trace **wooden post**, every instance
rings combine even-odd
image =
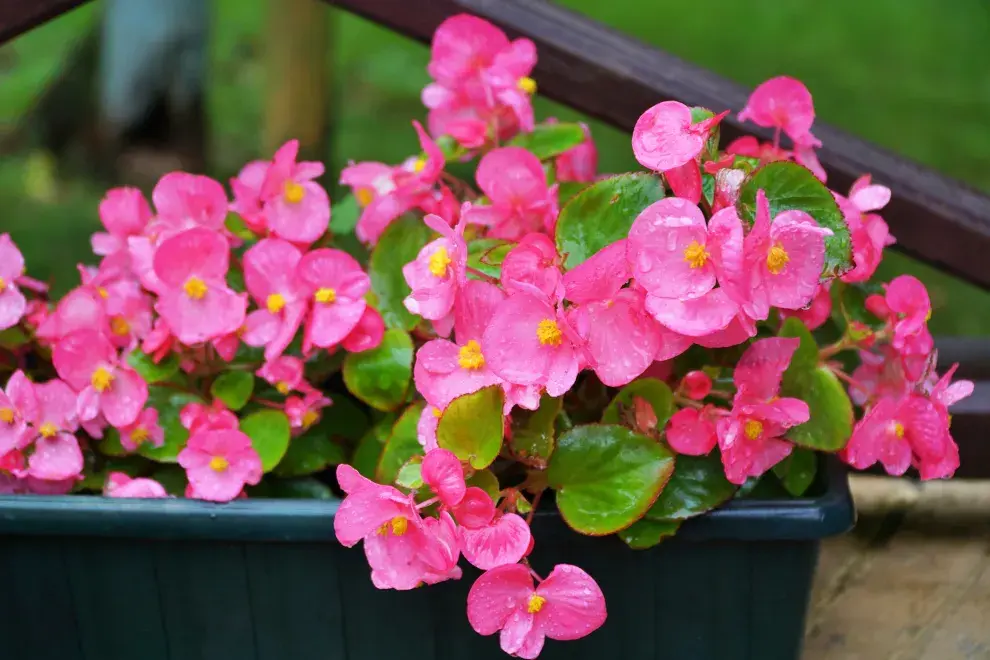
[[[264,153],[269,155],[287,140],[295,138],[301,142],[300,154],[305,158],[325,162],[328,158],[327,129],[328,125],[329,53],[329,31],[331,16],[325,5],[315,0],[268,0],[267,7],[265,61],[266,65]]]

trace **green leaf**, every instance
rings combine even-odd
[[[240,422],[240,430],[250,438],[253,446],[260,456],[263,471],[267,473],[274,469],[286,454],[289,444],[291,431],[289,419],[283,412],[276,410],[262,410],[246,416]]]
[[[181,423],[179,416],[182,409],[189,403],[203,403],[202,399],[190,393],[181,392],[159,386],[151,386],[146,406],[158,410],[158,422],[164,432],[164,444],[160,447],[156,447],[150,443],[142,443],[138,448],[138,454],[162,463],[176,463],[179,452],[184,448],[189,436],[189,432]]]
[[[351,463],[365,478],[374,479],[379,461],[386,442],[392,431],[397,415],[390,413],[370,428],[360,440],[354,453]]]
[[[663,198],[664,192],[661,180],[653,174],[634,173],[614,176],[594,183],[572,198],[560,212],[556,228],[556,243],[560,254],[566,254],[565,269],[572,269],[605,247],[626,237],[634,221],[641,211],[651,204]]]
[[[471,476],[466,478],[466,485],[469,487],[479,487],[491,496],[494,502],[498,502],[500,491],[500,485],[498,479],[493,472],[487,469],[475,471]]]
[[[255,233],[250,230],[241,216],[236,213],[231,212],[227,214],[225,221],[225,228],[243,241],[252,242],[257,241],[258,237]],[[336,213],[336,204],[334,210]]]
[[[400,468],[394,481],[398,486],[412,490],[416,490],[423,486],[422,473],[422,461],[418,457],[414,457]]]
[[[371,426],[366,410],[352,399],[342,394],[333,393],[333,405],[323,409],[321,419],[313,430],[332,437],[339,437],[355,443],[361,439]]]
[[[332,213],[329,225],[330,231],[334,234],[348,234],[353,233],[361,213],[361,208],[353,194],[347,194],[340,198],[336,199],[333,203]]]
[[[105,431],[103,439],[96,441],[95,445],[98,452],[106,456],[118,457],[127,455],[129,453],[127,449],[122,446],[120,436],[120,431],[112,426]]]
[[[344,361],[343,374],[344,381],[349,391],[356,397],[374,408],[384,411],[393,410],[404,404],[412,375],[413,344],[409,334],[401,330],[393,329],[385,332],[381,344],[376,348],[358,353],[349,353]]]
[[[853,413],[852,404],[842,383],[826,366],[819,366],[817,344],[807,327],[797,319],[791,317],[781,327],[781,336],[791,336],[800,338],[800,344],[783,376],[780,394],[784,396],[797,398],[807,402],[810,410],[810,421],[793,428],[787,433],[787,438],[799,445],[823,451],[834,452],[844,447],[852,433]]]
[[[512,413],[512,432],[510,447],[513,453],[528,464],[534,463],[538,466],[545,466],[553,452],[555,435],[555,421],[562,408],[563,400],[560,396],[555,398],[545,394],[541,398],[539,408],[535,411],[519,409]]]
[[[461,461],[468,461],[474,468],[479,470],[488,466],[495,460],[501,448],[504,430],[503,412],[503,393],[500,386],[494,385],[456,398],[447,406],[440,419],[437,430],[438,445],[453,452]]]
[[[417,426],[424,404],[420,402],[409,406],[402,414],[394,425],[391,433],[386,442],[376,470],[375,480],[386,485],[394,482],[401,468],[414,456],[423,455],[423,448],[418,441]]]
[[[170,354],[159,362],[155,363],[150,356],[136,348],[127,357],[127,362],[147,383],[152,384],[167,380],[176,374],[179,369],[179,362],[175,353]]]
[[[618,532],[618,536],[632,549],[637,550],[648,549],[658,544],[666,538],[674,535],[680,526],[680,521],[657,521],[644,518],[635,522],[627,528]]]
[[[319,472],[332,465],[337,465],[346,462],[347,457],[345,448],[332,440],[330,436],[314,427],[302,435],[290,441],[286,454],[274,469],[274,474],[280,477],[292,477],[305,476]]]
[[[169,464],[160,466],[151,473],[150,477],[162,485],[169,494],[178,497],[183,497],[188,483],[185,470],[179,466],[174,464]]]
[[[684,455],[678,455],[673,474],[655,503],[646,514],[646,518],[653,520],[681,520],[702,514],[731,499],[737,488],[725,478],[720,456],[714,452],[710,455],[697,457]]]
[[[575,196],[591,185],[587,182],[572,181],[558,182],[558,207],[562,208]]]
[[[20,328],[16,326],[0,331],[0,348],[8,350],[14,350],[24,345],[30,341],[30,337]]]
[[[799,210],[809,214],[823,227],[830,229],[834,234],[825,238],[826,252],[822,276],[828,278],[838,276],[852,267],[851,235],[843,216],[829,189],[815,177],[811,171],[798,164],[784,161],[778,161],[767,164],[753,172],[743,183],[737,203],[737,210],[742,218],[752,224],[755,218],[757,191],[763,189],[768,199],[772,219],[785,210]]]
[[[817,470],[818,461],[814,452],[797,446],[788,457],[773,467],[773,471],[780,480],[785,489],[792,495],[796,497],[802,496],[813,483]]]
[[[483,238],[468,242],[468,254],[467,263],[468,267],[475,269],[491,277],[501,278],[501,267],[506,255],[516,244],[512,242],[496,239]]]
[[[303,477],[291,479],[273,479],[268,482],[267,496],[275,498],[334,500],[339,499],[328,485],[313,477]]]
[[[229,408],[235,411],[239,410],[245,406],[253,393],[255,381],[254,374],[247,371],[228,371],[219,375],[211,385],[210,390],[212,396],[221,401]]]
[[[532,133],[520,133],[508,143],[508,146],[515,146],[525,148],[541,160],[546,160],[557,156],[582,143],[585,138],[584,129],[577,123],[556,123],[552,124],[544,123],[535,126]]]
[[[663,429],[674,411],[673,396],[669,386],[662,381],[654,378],[640,378],[623,387],[616,395],[606,408],[602,417],[602,423],[619,424],[626,421],[625,412],[633,410],[633,399],[638,396],[650,403],[657,418],[657,429]]]
[[[620,531],[642,517],[653,504],[674,470],[674,455],[658,442],[624,427],[613,425],[586,425],[576,427],[559,438],[547,472],[548,484],[557,491],[557,505],[566,523],[580,533],[597,536]]]
[[[369,265],[369,273],[372,289],[377,297],[377,307],[387,327],[410,330],[418,324],[420,318],[407,310],[403,304],[403,299],[411,293],[402,273],[402,267],[416,258],[421,248],[431,240],[433,233],[420,219],[410,216],[403,216],[389,225],[380,238],[371,255]]]
[[[840,317],[846,324],[857,322],[873,330],[879,330],[885,325],[885,321],[881,320],[866,308],[866,299],[873,294],[883,294],[883,288],[878,283],[847,283],[837,280],[832,287],[833,302],[838,303],[833,305],[833,310],[838,310]]]

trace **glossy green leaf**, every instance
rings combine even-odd
[[[119,430],[113,427],[109,427],[104,433],[104,437],[94,443],[98,452],[106,456],[118,457],[127,455],[129,451],[123,447],[121,443]]]
[[[512,242],[496,239],[483,238],[468,242],[468,253],[467,266],[496,279],[501,278],[501,267],[506,255],[516,244]]]
[[[367,478],[374,479],[378,464],[386,442],[392,431],[397,415],[390,413],[380,420],[370,429],[362,437],[358,443],[351,461],[351,465]]]
[[[488,466],[495,460],[501,448],[504,430],[503,412],[503,393],[500,386],[494,385],[456,398],[445,409],[440,419],[437,430],[438,445],[453,452],[460,460],[469,462],[472,467],[479,470]]]
[[[282,477],[294,477],[311,475],[320,472],[333,465],[338,465],[347,461],[347,452],[342,445],[332,440],[330,436],[314,427],[298,437],[291,440],[285,455],[272,472],[276,475]]]
[[[619,424],[627,421],[626,413],[633,410],[633,397],[640,397],[650,403],[657,418],[657,428],[662,430],[674,412],[673,395],[668,385],[662,381],[654,378],[640,378],[623,387],[616,395],[606,408],[602,417],[602,423]]]
[[[255,233],[250,230],[242,217],[236,213],[231,212],[227,214],[224,225],[228,231],[243,241],[250,242],[256,241],[258,237]]]
[[[235,411],[239,410],[245,406],[253,393],[255,381],[254,373],[246,371],[228,371],[219,375],[211,385],[210,390],[212,396],[221,401],[229,408]]]
[[[344,381],[349,391],[357,398],[378,410],[387,411],[396,409],[405,402],[412,375],[413,345],[409,334],[401,330],[393,329],[385,332],[381,344],[374,349],[358,353],[349,353],[344,361],[343,374]]]
[[[394,481],[398,486],[412,490],[416,490],[423,486],[422,471],[422,460],[418,457],[414,457],[400,468]]]
[[[127,355],[127,363],[149,384],[158,383],[169,379],[179,371],[179,362],[176,354],[170,354],[156,364],[151,357],[137,348]]]
[[[545,394],[541,398],[539,407],[535,412],[519,408],[512,413],[512,433],[509,447],[515,455],[529,464],[544,466],[552,454],[555,440],[555,421],[562,408],[563,400],[560,396],[555,398]]]
[[[176,464],[160,465],[151,473],[150,477],[162,485],[169,494],[178,497],[183,497],[185,493],[188,482],[185,470]]]
[[[393,222],[382,234],[371,255],[368,268],[372,289],[377,298],[377,307],[387,327],[410,330],[416,326],[421,319],[404,308],[403,301],[411,292],[402,273],[402,267],[416,258],[421,248],[431,240],[433,233],[422,220],[411,216],[403,216]]]
[[[813,482],[816,475],[818,462],[816,454],[807,448],[796,447],[788,457],[773,467],[773,471],[780,480],[785,489],[792,495],[798,497],[803,496]]]
[[[491,496],[493,500],[497,502],[499,498],[500,490],[499,480],[491,470],[485,469],[476,471],[470,476],[466,478],[466,485],[469,487],[479,487]]]
[[[303,477],[290,479],[271,479],[268,483],[267,496],[282,499],[308,499],[331,500],[339,499],[328,485],[313,477]]]
[[[793,318],[787,320],[781,328],[781,336],[798,336],[801,343],[783,377],[780,392],[781,396],[794,397],[807,402],[810,410],[810,418],[808,422],[790,429],[786,437],[799,445],[827,452],[837,451],[845,446],[852,432],[853,408],[844,386],[826,366],[819,366],[818,348],[812,335],[804,324]]]
[[[618,537],[634,550],[641,550],[654,547],[666,538],[674,535],[681,525],[680,521],[657,521],[644,518],[635,522],[625,529],[618,532]]]
[[[826,185],[819,181],[810,170],[793,162],[779,161],[767,164],[753,172],[743,183],[737,203],[737,209],[741,217],[751,225],[755,218],[757,191],[763,189],[768,199],[772,219],[784,210],[798,210],[809,214],[823,227],[830,229],[834,233],[826,238],[826,255],[822,277],[834,277],[852,268],[852,248],[850,232],[838,205]]]
[[[562,208],[575,196],[591,185],[587,182],[569,181],[558,183],[558,207]]]
[[[674,455],[665,447],[653,439],[616,425],[586,425],[576,427],[560,437],[549,465],[547,476],[550,486],[556,490],[558,508],[566,523],[578,532],[589,535],[605,535],[624,529],[643,516],[655,501],[674,470]]]
[[[353,194],[347,194],[343,196],[335,199],[332,206],[332,213],[329,225],[330,231],[334,234],[346,234],[353,233],[361,213],[361,208]]]
[[[656,502],[646,514],[646,518],[653,520],[681,520],[702,514],[731,499],[737,488],[725,478],[720,456],[714,451],[711,455],[698,457],[683,455],[678,456],[673,473]]]
[[[15,326],[7,329],[0,331],[0,348],[7,350],[14,350],[24,345],[30,341],[30,337],[20,328]]]
[[[424,403],[416,403],[406,408],[394,425],[391,433],[386,442],[376,470],[376,481],[385,484],[390,484],[395,480],[399,471],[412,457],[423,454],[423,448],[418,441],[417,432],[417,425],[424,406]]]
[[[286,454],[289,444],[291,432],[289,419],[284,413],[278,410],[261,410],[246,416],[240,422],[240,430],[250,438],[253,447],[257,452],[261,460],[263,471],[267,473],[274,469]]]
[[[557,156],[582,143],[585,138],[584,129],[578,124],[572,123],[537,124],[531,133],[520,133],[508,143],[508,146],[515,146],[525,148],[541,160],[546,160]]]
[[[176,463],[179,452],[184,448],[189,436],[189,432],[181,423],[179,416],[182,409],[189,403],[203,403],[202,399],[190,393],[182,392],[159,386],[151,386],[146,406],[158,410],[158,422],[164,432],[164,444],[160,447],[156,447],[150,443],[142,443],[138,448],[138,454],[162,463]]]
[[[314,429],[332,437],[338,437],[357,443],[372,426],[367,414],[367,409],[343,394],[333,393],[333,404],[321,411],[321,418]]]
[[[560,212],[556,228],[556,243],[560,254],[566,254],[565,268],[571,269],[583,262],[603,248],[626,237],[634,221],[641,211],[651,204],[663,198],[664,192],[660,179],[653,174],[643,173],[618,175],[596,182],[572,198]]]
[[[859,323],[873,330],[878,330],[885,325],[885,321],[881,320],[866,308],[866,300],[870,294],[884,294],[881,285],[874,283],[848,283],[837,281],[832,286],[833,306],[833,317],[836,311],[841,319],[847,324],[854,322]]]

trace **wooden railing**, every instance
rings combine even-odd
[[[535,73],[540,93],[620,128],[630,131],[643,110],[666,98],[716,109],[741,110],[749,92],[736,84],[545,0],[323,0],[426,43],[438,25],[448,17],[465,11],[487,18],[514,36],[526,36],[536,43],[540,57]],[[843,191],[861,174],[870,172],[876,181],[890,187],[894,196],[883,213],[898,241],[897,249],[989,290],[990,285],[990,199],[974,189],[818,121],[813,129],[824,145],[818,153],[832,188]],[[959,442],[963,461],[960,476],[990,476],[990,339],[939,338],[940,364],[961,363],[960,375],[979,381],[975,395],[953,409],[953,434]],[[88,1],[84,0],[0,0],[0,43]],[[741,125],[732,114],[722,124],[726,139],[750,134],[766,140],[770,133],[752,125]]]

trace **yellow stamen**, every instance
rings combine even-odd
[[[301,202],[305,196],[305,190],[303,186],[293,181],[289,180],[284,185],[283,197],[286,202],[292,204],[297,204]]]
[[[428,268],[433,275],[439,278],[443,277],[447,274],[447,270],[452,261],[446,247],[441,246],[433,253],[429,259],[429,263]]]
[[[136,445],[140,445],[149,439],[150,435],[149,431],[143,427],[139,427],[131,432],[130,437],[131,442]]]
[[[894,434],[899,438],[903,438],[905,435],[905,428],[901,422],[895,422],[893,426]]]
[[[51,438],[55,436],[58,432],[58,427],[54,424],[50,422],[45,422],[39,429],[39,433],[45,438]]]
[[[401,536],[406,533],[408,526],[408,520],[401,516],[397,516],[382,525],[377,531],[377,535],[386,535],[390,532],[396,536]]]
[[[319,420],[319,414],[312,410],[308,410],[303,414],[301,422],[304,429],[308,429]]]
[[[100,297],[106,300],[109,296],[108,292],[105,288],[101,287],[97,287],[97,292]]]
[[[97,392],[105,392],[110,388],[114,380],[114,375],[104,367],[99,367],[92,373],[91,380],[91,384]]]
[[[335,289],[326,287],[321,287],[314,293],[314,299],[318,302],[324,304],[330,304],[336,301],[336,293]]]
[[[110,324],[112,333],[118,336],[127,336],[130,332],[130,324],[123,316],[115,316],[111,318]]]
[[[183,288],[187,296],[192,299],[197,300],[203,299],[208,291],[208,288],[205,282],[200,278],[193,276],[186,281]]]
[[[420,173],[425,167],[427,162],[425,158],[419,157],[413,164],[413,172]]]
[[[368,206],[373,200],[373,194],[371,190],[367,188],[359,188],[355,190],[355,196],[359,205],[363,207]]]
[[[755,420],[748,420],[744,426],[744,433],[749,440],[757,440],[763,432],[764,428],[762,422]]]
[[[281,311],[285,307],[286,303],[285,297],[279,293],[269,294],[266,300],[266,305],[267,309],[270,313],[275,314]]]
[[[0,276],[0,293],[3,293],[6,288],[7,288],[7,284],[4,278]]]
[[[776,243],[769,251],[767,257],[767,267],[771,274],[776,275],[783,271],[789,260],[789,256],[780,243]]]
[[[0,422],[4,423],[9,424],[13,423],[15,416],[14,410],[11,408],[4,407],[6,408],[0,408]]]
[[[537,90],[537,83],[533,78],[529,77],[523,77],[519,79],[517,84],[519,89],[525,93],[529,95],[534,94]]]
[[[480,344],[475,340],[469,340],[467,344],[460,348],[458,361],[460,366],[465,369],[472,370],[477,370],[485,367],[485,359],[481,351]]]
[[[549,319],[545,319],[539,322],[536,332],[537,337],[542,345],[546,345],[559,346],[562,342],[562,333],[558,325],[554,320]]]
[[[692,269],[702,268],[710,257],[710,255],[707,251],[705,246],[696,241],[692,241],[688,247],[684,250],[684,259]]]
[[[530,614],[534,614],[541,611],[546,602],[545,598],[535,593],[530,596],[527,606],[527,612]]]
[[[275,386],[276,390],[283,395],[287,395],[291,391],[292,387],[288,382],[284,381],[278,381]]]
[[[229,461],[225,457],[221,456],[215,456],[211,458],[209,463],[209,467],[216,472],[222,472],[226,470],[229,466]]]
[[[438,408],[432,408],[432,413],[435,417],[439,419],[442,415],[442,411]]]

